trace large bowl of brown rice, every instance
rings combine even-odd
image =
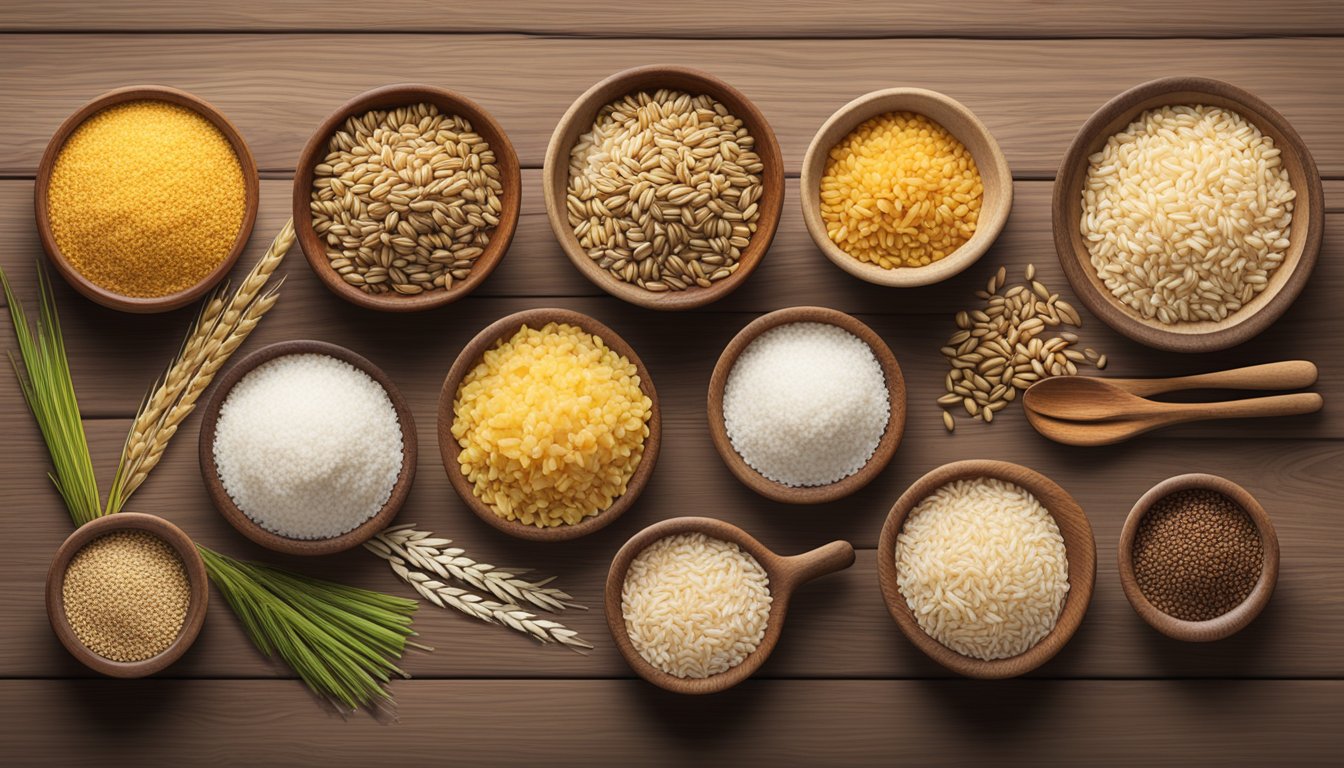
[[[897,501],[889,513],[878,544],[879,582],[889,610],[903,634],[932,660],[963,676],[984,679],[1012,678],[1035,669],[1058,653],[1078,628],[1090,602],[1095,578],[1095,542],[1089,520],[1075,500],[1052,480],[1028,468],[1003,461],[975,460],[946,464],[921,477]]]
[[[1078,298],[1093,313],[1117,331],[1141,343],[1164,350],[1193,352],[1226,349],[1257,335],[1282,316],[1307,283],[1319,251],[1324,223],[1322,182],[1310,152],[1286,118],[1256,96],[1225,82],[1201,78],[1179,77],[1151,81],[1120,94],[1100,108],[1080,129],[1060,168],[1054,190],[1053,225],[1057,255]]]

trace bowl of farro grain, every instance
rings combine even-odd
[[[520,165],[515,150],[500,124],[478,104],[455,92],[423,85],[403,84],[381,87],[359,95],[336,110],[317,128],[301,154],[294,182],[292,202],[295,234],[313,271],[330,291],[359,306],[383,311],[408,312],[442,306],[467,295],[489,276],[508,250],[519,219],[521,203]]]
[[[543,185],[549,221],[565,255],[586,278],[612,295],[637,305],[660,310],[682,310],[709,304],[736,289],[761,262],[778,227],[783,199],[783,160],[777,141],[763,114],[743,93],[712,75],[682,66],[646,66],[620,72],[592,86],[573,103],[554,131],[546,152]]]

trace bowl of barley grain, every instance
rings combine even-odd
[[[521,180],[518,156],[501,126],[479,105],[455,92],[423,85],[401,84],[377,88],[357,96],[333,112],[314,133],[301,154],[294,183],[292,202],[295,233],[310,266],[327,288],[345,300],[370,309],[397,312],[418,311],[448,304],[470,293],[485,280],[508,251],[520,215]]]
[[[549,222],[566,256],[587,279],[618,298],[651,309],[682,310],[709,304],[736,289],[761,262],[778,227],[783,199],[783,161],[776,138],[763,114],[742,93],[720,79],[694,69],[672,66],[644,66],[620,72],[592,86],[572,104],[554,131],[545,156],[544,191]]]

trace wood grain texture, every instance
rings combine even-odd
[[[43,31],[336,31],[357,32],[380,31],[467,33],[512,32],[576,36],[664,37],[819,37],[940,36],[987,38],[1014,37],[1113,37],[1319,35],[1344,33],[1344,12],[1332,0],[1295,0],[1275,4],[1272,13],[1255,0],[1171,3],[1164,0],[1131,0],[1121,12],[1105,13],[1086,0],[1045,3],[966,0],[950,13],[945,6],[912,0],[875,3],[858,0],[841,0],[820,5],[802,0],[772,2],[767,13],[723,13],[723,6],[713,0],[685,0],[674,5],[593,0],[565,2],[563,9],[539,0],[457,3],[450,14],[430,13],[416,0],[388,0],[378,3],[376,12],[359,0],[305,0],[276,3],[269,0],[241,0],[225,4],[201,0],[105,0],[92,6],[78,0],[9,0],[0,14],[0,29]]]
[[[1217,753],[1219,766],[1331,765],[1344,743],[1338,720],[1342,681],[1012,681],[1000,683],[905,681],[751,681],[717,697],[678,697],[638,681],[408,681],[394,684],[399,704],[396,719],[346,718],[306,704],[298,684],[280,681],[0,681],[0,717],[26,725],[8,736],[6,755],[23,760],[38,754],[61,766],[136,766],[198,761],[203,764],[365,766],[387,764],[439,765],[448,754],[463,765],[576,764],[600,766],[769,765],[858,766],[892,762],[921,766],[1002,765],[1202,765]],[[538,713],[564,713],[565,723],[506,733],[500,723],[516,723],[521,706]]]
[[[1324,177],[1344,178],[1344,137],[1339,100],[1322,96],[1335,93],[1344,73],[1339,40],[1328,38],[1151,41],[1137,40],[1000,40],[968,45],[962,40],[861,40],[839,45],[827,40],[746,40],[727,45],[711,40],[608,40],[599,44],[566,38],[481,35],[446,38],[430,35],[132,35],[17,35],[0,35],[0,51],[24,65],[0,70],[0,114],[14,115],[0,149],[0,173],[30,175],[49,136],[65,116],[93,96],[117,85],[155,83],[183,88],[213,103],[240,128],[264,173],[291,173],[304,143],[326,115],[357,92],[408,79],[408,60],[418,81],[450,87],[476,101],[497,118],[513,141],[524,167],[540,168],[548,139],[567,107],[588,87],[612,73],[643,63],[689,63],[726,80],[758,105],[776,130],[788,173],[798,173],[809,139],[834,110],[861,94],[898,84],[929,88],[956,98],[974,112],[997,138],[1017,178],[1052,178],[1077,129],[1102,103],[1133,85],[1173,73],[1221,78],[1258,95],[1291,121],[1313,152]],[[506,61],[510,65],[476,67],[464,78],[461,61]]]

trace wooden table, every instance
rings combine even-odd
[[[128,0],[7,0],[0,12],[0,235],[0,260],[26,301],[35,298],[32,178],[46,140],[65,115],[106,89],[135,83],[173,84],[213,102],[242,129],[263,171],[261,216],[239,270],[249,267],[288,216],[291,175],[303,141],[327,113],[357,91],[409,79],[460,90],[492,111],[511,135],[525,166],[524,216],[510,255],[475,296],[443,310],[403,318],[360,310],[325,292],[296,251],[288,259],[282,300],[247,346],[309,337],[347,345],[384,367],[411,400],[420,428],[419,479],[400,519],[453,538],[480,560],[550,573],[593,610],[564,616],[598,647],[583,656],[426,606],[416,624],[435,653],[411,653],[404,665],[415,679],[393,684],[400,717],[340,716],[320,706],[284,669],[260,657],[220,599],[189,656],[157,678],[133,682],[96,679],[57,645],[42,607],[42,584],[49,561],[71,524],[45,474],[49,463],[11,375],[0,373],[0,763],[135,765],[181,760],[217,764],[720,764],[1211,763],[1245,765],[1335,762],[1344,743],[1344,400],[1344,342],[1338,302],[1344,291],[1344,6],[1330,0],[1091,3],[917,2],[632,3],[456,2],[418,6],[409,0],[305,2]],[[963,419],[955,435],[944,432],[936,404],[945,365],[938,351],[956,311],[1000,264],[1016,274],[1033,262],[1045,284],[1071,297],[1049,239],[1050,184],[1068,141],[1092,110],[1129,85],[1173,73],[1223,78],[1260,95],[1295,123],[1326,177],[1327,237],[1314,278],[1292,310],[1261,338],[1224,353],[1184,356],[1146,350],[1085,317],[1084,341],[1109,355],[1113,375],[1179,374],[1302,356],[1319,363],[1326,410],[1311,418],[1188,427],[1103,450],[1066,449],[1035,436],[1015,407],[988,426]],[[667,316],[603,296],[565,261],[545,221],[539,173],[544,145],[566,105],[591,83],[621,68],[660,61],[694,64],[726,78],[760,105],[779,135],[790,177],[784,222],[763,267],[732,297],[698,312]],[[504,538],[471,515],[448,486],[432,427],[441,380],[461,346],[486,323],[520,308],[551,305],[586,311],[621,332],[643,355],[664,398],[665,451],[643,499],[617,524],[583,541],[543,546]],[[1082,503],[1095,528],[1100,560],[1095,597],[1081,630],[1057,658],[1024,679],[993,684],[952,679],[899,636],[878,592],[874,549],[887,509],[903,489],[930,468],[965,457],[1023,462],[1056,479]],[[1016,208],[999,243],[974,269],[940,286],[901,292],[861,284],[823,260],[801,223],[796,176],[808,139],[831,112],[858,94],[894,84],[927,86],[963,100],[997,135],[1016,177]],[[896,459],[873,485],[841,503],[796,509],[762,501],[734,480],[712,449],[703,408],[712,363],[731,336],[758,313],[799,303],[839,307],[868,321],[898,354],[911,395],[907,430]],[[609,559],[625,539],[654,520],[703,513],[734,522],[785,554],[843,537],[859,549],[856,566],[800,592],[779,649],[754,679],[716,698],[676,698],[632,677],[607,637],[599,597]],[[1156,481],[1188,470],[1218,473],[1246,486],[1273,515],[1283,547],[1280,587],[1267,611],[1242,634],[1210,646],[1170,642],[1142,623],[1123,598],[1115,567],[1116,538],[1131,504]],[[106,311],[56,286],[94,458],[105,489],[135,406],[180,342],[192,310],[143,318]],[[207,546],[390,592],[409,594],[378,559],[358,551],[319,562],[284,560],[250,546],[211,507],[197,469],[195,416],[132,506],[171,519]],[[13,348],[5,316],[0,347]]]

